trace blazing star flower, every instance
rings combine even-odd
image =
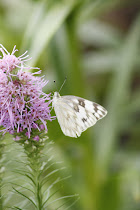
[[[28,70],[33,69],[25,64],[25,61],[30,60],[26,58],[28,58],[27,51],[21,56],[17,57],[13,54],[17,51],[15,46],[11,54],[0,44],[0,50],[3,56],[1,56],[0,61],[0,132],[6,133],[7,132],[16,136],[15,140],[19,140],[21,134],[30,138],[31,135],[34,140],[39,141],[39,131],[45,129],[47,132],[47,127],[46,122],[47,120],[51,121],[52,119],[50,112],[50,106],[49,106],[51,102],[50,98],[50,94],[46,94],[42,92],[42,88],[49,82],[42,77],[33,76],[36,74],[41,74],[41,70],[35,73],[25,72],[24,69]]]

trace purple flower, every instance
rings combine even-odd
[[[22,59],[23,59],[25,58],[21,56],[17,58],[14,54],[17,50],[15,49],[16,47],[15,45],[11,54],[3,47],[4,46],[0,44],[1,48],[0,49],[1,53],[2,51],[3,59],[0,60],[0,70],[1,68],[3,72],[9,72],[13,70],[14,69],[16,68],[14,67],[18,67],[18,65],[22,63]],[[24,52],[23,56],[26,54]]]
[[[50,106],[49,106],[51,102],[50,97],[51,94],[46,94],[42,92],[42,88],[49,82],[42,77],[38,77],[34,75],[39,73],[40,75],[41,71],[34,73],[29,72],[25,72],[24,69],[29,69],[27,70],[33,69],[25,64],[25,61],[27,61],[28,56],[26,51],[22,56],[17,57],[13,54],[17,51],[14,46],[14,48],[11,54],[1,45],[0,50],[3,56],[1,56],[0,61],[0,122],[1,130],[4,134],[7,132],[16,136],[22,134],[27,135],[29,139],[32,135],[37,142],[39,140],[36,133],[34,136],[34,131],[40,131],[44,128],[47,131],[46,121],[48,120],[51,121],[53,117],[51,117],[50,112]]]
[[[40,139],[38,135],[33,138],[35,141],[39,141],[39,139]]]
[[[19,141],[21,138],[19,136],[15,136],[17,137],[13,138],[15,141]]]

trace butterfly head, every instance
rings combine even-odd
[[[57,103],[58,99],[61,97],[59,93],[60,92],[54,92],[52,103],[52,107],[54,107]]]
[[[53,98],[60,98],[60,96],[59,92],[54,92],[54,94]]]

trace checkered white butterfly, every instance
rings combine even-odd
[[[52,105],[54,109],[59,123],[62,131],[65,135],[70,137],[74,137],[76,138],[80,136],[83,131],[92,126],[99,120],[106,116],[107,112],[107,110],[100,105],[98,104],[82,98],[75,96],[67,95],[69,96],[60,96],[59,92],[54,92],[53,100],[52,101]]]

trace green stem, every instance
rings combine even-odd
[[[43,196],[41,190],[41,184],[40,171],[41,163],[40,158],[42,157],[40,157],[42,146],[42,145],[37,142],[33,141],[30,141],[28,145],[24,145],[25,151],[27,155],[29,163],[29,165],[32,170],[32,175],[34,188],[34,192],[37,208],[37,210],[43,210],[42,205],[43,207]]]
[[[41,189],[39,176],[39,172],[36,172],[40,170],[40,168],[38,164],[35,166],[37,166],[36,169],[35,174],[34,172],[35,178],[34,176],[35,180],[35,196],[37,203],[38,210],[41,210],[42,208],[42,198]]]

